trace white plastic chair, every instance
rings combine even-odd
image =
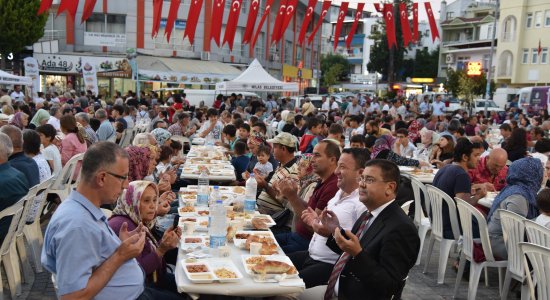
[[[523,255],[523,263],[530,292],[531,299],[550,299],[550,281],[547,279],[550,278],[550,248],[544,247],[539,245],[528,243],[520,243],[520,248]],[[536,285],[536,293],[537,297],[535,297],[535,286],[534,281],[529,270],[529,266],[527,258],[532,267],[533,276],[544,280],[537,280]]]
[[[317,286],[312,288],[306,289],[298,297],[299,300],[314,300],[323,299],[327,288],[327,285],[320,285],[322,286]]]
[[[419,265],[421,260],[423,247],[427,233],[431,230],[431,223],[429,218],[425,216],[422,207],[422,195],[424,195],[425,203],[425,207],[429,216],[430,210],[430,204],[429,197],[426,190],[426,186],[416,178],[413,176],[409,176],[413,190],[415,205],[414,222],[418,229],[418,233],[420,240],[420,246],[418,256],[415,265]]]
[[[522,260],[521,251],[519,247],[519,243],[524,241],[525,234],[524,217],[508,210],[498,209],[497,212],[500,216],[504,241],[507,247],[508,259],[508,264],[504,281],[501,293],[501,299],[503,300],[507,299],[511,281],[511,278],[523,283],[525,277]],[[521,299],[528,299],[529,296],[528,285],[522,285],[521,292]]]
[[[545,247],[550,248],[550,229],[530,220],[525,220],[524,222],[525,228],[529,242],[535,244]]]
[[[401,205],[402,210],[408,215],[410,207],[410,206],[414,201],[415,200],[410,200]]]
[[[432,232],[429,243],[426,263],[423,273],[426,273],[428,268],[434,245],[436,240],[440,242],[440,249],[437,284],[443,284],[449,255],[452,246],[456,244],[460,236],[460,233],[456,211],[456,205],[453,199],[443,191],[433,186],[429,185],[426,187],[429,198],[432,215]],[[448,207],[452,230],[453,235],[453,239],[447,239],[443,237],[443,214],[442,216],[443,203],[446,203]]]
[[[468,293],[468,299],[472,300],[476,299],[477,290],[481,273],[485,267],[497,267],[499,275],[499,292],[502,291],[503,270],[509,262],[505,260],[500,261],[496,261],[493,255],[488,232],[486,220],[482,213],[468,203],[461,199],[455,197],[460,217],[460,221],[463,231],[463,246],[460,258],[459,267],[453,297],[456,298],[464,270],[465,266],[466,260],[470,261],[470,271]],[[474,241],[481,242],[482,249],[485,257],[485,261],[477,263],[474,259]],[[473,219],[477,221],[479,228],[480,238],[474,240],[474,235],[472,223]]]
[[[122,136],[119,142],[119,147],[120,145],[123,149],[124,148],[130,144],[135,134],[135,129],[131,128],[133,129],[126,129],[122,134]]]
[[[24,206],[23,211],[16,227],[14,235],[12,244],[10,246],[10,253],[17,253],[11,257],[14,259],[13,264],[17,264],[22,263],[19,267],[23,272],[23,282],[27,282],[32,276],[33,272],[29,262],[25,245],[24,241],[23,230],[26,224],[26,222],[38,190],[39,184],[29,189],[28,193],[20,201],[24,201]]]
[[[16,251],[12,251],[11,245],[14,244],[15,233],[17,228],[18,223],[22,215],[25,202],[20,200],[13,205],[1,211],[0,212],[0,220],[12,216],[8,231],[0,247],[0,264],[3,264],[7,278],[8,284],[10,288],[11,298],[15,300],[15,296],[21,294],[21,276],[19,267],[19,263],[15,264],[13,262],[18,260]],[[2,274],[0,271],[0,299],[3,299],[3,287]]]
[[[61,172],[53,182],[50,187],[47,191],[48,194],[57,194],[62,201],[67,198],[71,190],[77,183],[80,178],[80,173],[77,180],[74,184],[70,183],[72,182],[73,175],[78,163],[82,161],[84,154],[83,152],[72,157],[66,164],[63,168]]]

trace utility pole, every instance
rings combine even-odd
[[[489,60],[487,70],[487,80],[485,98],[486,100],[484,110],[485,117],[487,117],[488,109],[488,102],[490,98],[491,78],[493,74],[492,69],[492,64],[495,46],[496,33],[497,25],[499,17],[499,0],[496,0],[495,7],[493,27]]]

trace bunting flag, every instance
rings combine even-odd
[[[324,1],[322,5],[321,13],[318,21],[312,32],[308,38],[308,44],[311,44],[317,32],[321,26],[325,17],[326,16],[331,5],[331,1]]]
[[[360,18],[361,18],[363,10],[365,3],[358,3],[357,8],[357,10],[355,14],[354,23],[353,23],[346,40],[346,49],[349,49],[354,35],[356,31],[358,24]]]
[[[280,39],[278,38],[281,28],[282,24],[284,20],[286,13],[286,8],[288,0],[280,0],[280,5],[275,21],[273,28],[271,42],[272,44],[277,42]]]
[[[162,16],[162,12],[163,0],[153,0],[153,25],[151,35],[153,39],[157,35],[160,28],[160,25]]]
[[[404,47],[408,47],[408,46],[412,41],[413,43],[410,26],[408,18],[408,13],[407,9],[406,4],[402,2],[402,3],[399,4],[400,14],[401,28],[402,30],[403,42]]]
[[[231,51],[232,51],[234,39],[235,34],[239,16],[241,10],[242,0],[232,0],[228,19],[226,25],[222,46],[227,42]]]
[[[191,44],[195,43],[194,42],[194,37],[198,20],[199,17],[202,9],[203,0],[192,0],[190,5],[186,27],[184,33],[184,38],[188,37]]]
[[[542,52],[541,40],[539,37],[539,41],[537,51],[538,56],[540,56]]]
[[[181,3],[181,0],[171,0],[167,21],[164,34],[165,34],[168,43],[170,43],[170,40],[171,34],[177,18],[177,14]]]
[[[439,38],[439,35],[437,26],[430,3],[429,2],[425,2],[425,8],[428,16],[430,27],[430,28],[432,35],[432,41],[435,41],[436,38]]]
[[[247,22],[244,33],[242,43],[246,44],[250,42],[252,37],[253,37],[254,29],[255,24],[259,10],[259,0],[253,0],[250,5],[250,7]]]
[[[76,11],[78,6],[79,1],[77,0],[61,0],[57,11],[57,15],[55,16],[59,16],[63,11],[67,11],[67,15],[68,13],[72,18],[72,20],[75,20]]]
[[[254,47],[260,32],[267,17],[270,11],[271,7],[273,3],[273,0],[267,0],[266,3],[262,17],[252,40],[251,46],[253,50],[254,48]]]
[[[375,10],[380,13],[382,12],[383,8],[380,3],[374,3]]]
[[[40,15],[48,11],[50,8],[53,2],[53,0],[42,0],[40,6],[39,11],[38,9],[37,15]]]
[[[298,39],[298,45],[302,45],[305,38],[305,35],[307,31],[307,29],[313,17],[314,12],[316,4],[317,4],[318,0],[309,0],[308,5],[306,10],[306,14],[304,18],[302,25],[301,23],[301,28]]]
[[[287,2],[286,13],[283,20],[279,33],[277,37],[278,38],[276,42],[279,42],[284,36],[284,34],[295,13],[296,7],[298,3],[298,0],[288,0]]]
[[[83,23],[92,15],[96,2],[96,0],[85,0],[85,2],[82,16],[81,21],[81,23]]]
[[[412,34],[413,42],[415,42],[415,43],[419,41],[418,24],[418,3],[414,2],[416,3],[413,3],[413,19],[412,23],[413,25]]]
[[[218,47],[220,47],[220,42],[221,30],[223,18],[223,16],[225,8],[225,0],[214,0],[214,4],[212,10],[212,21],[210,35],[210,40],[214,39],[215,42]]]
[[[388,44],[388,47],[391,48],[394,46],[397,47],[396,35],[395,28],[395,24],[393,8],[393,4],[389,3],[385,4],[384,5],[384,17],[386,25],[386,32]]]
[[[340,8],[338,15],[338,17],[335,29],[334,38],[334,43],[333,47],[335,51],[337,48],[341,31],[343,24],[343,22],[345,18],[349,4],[349,2],[342,2]]]

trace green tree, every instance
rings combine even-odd
[[[350,66],[348,60],[344,56],[337,54],[331,54],[321,55],[320,69],[321,67],[321,81],[325,87],[329,87],[334,84],[344,81],[349,74],[349,70]],[[327,81],[327,76],[330,76]],[[327,84],[328,81],[331,84]]]
[[[333,85],[337,84],[340,81],[339,78],[340,75],[344,69],[344,66],[340,64],[334,64],[324,73],[323,82],[324,86],[328,88]]]
[[[44,33],[44,28],[47,20],[48,14],[36,15],[40,5],[40,0],[0,0],[0,26],[2,33],[0,37],[0,53],[4,59],[10,53],[18,53],[26,46],[31,45],[42,37]],[[5,68],[5,61],[3,58],[1,69]]]
[[[485,94],[487,82],[487,77],[485,72],[483,72],[478,76],[468,76],[466,70],[455,71],[451,69],[447,71],[447,82],[446,86],[449,91],[454,95],[452,96],[463,98],[466,102],[470,104],[474,98],[483,98]],[[495,86],[494,82],[491,82],[490,94],[494,93]]]

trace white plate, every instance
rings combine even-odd
[[[233,262],[229,260],[210,260],[207,262],[213,273],[216,280],[222,283],[229,282],[235,282],[241,280],[243,277],[242,273],[239,270]],[[236,278],[222,278],[218,277],[215,273],[216,269],[217,270],[223,268],[224,268],[236,274]]]
[[[263,276],[254,273],[251,269],[252,265],[246,263],[246,260],[251,257],[260,256],[266,258],[266,260],[278,261],[286,263],[292,266],[294,266],[292,262],[288,256],[284,255],[242,255],[241,257],[242,263],[244,267],[246,273],[253,277],[256,282],[268,282],[277,281],[276,278],[281,276],[283,274],[267,274]],[[286,278],[298,278],[298,270],[293,274],[286,274]]]
[[[191,252],[202,249],[202,248],[206,247],[206,241],[205,237],[197,235],[192,235],[190,236],[182,236],[180,240],[180,249],[184,250],[186,252]],[[200,243],[194,243],[186,242],[186,239],[190,239],[191,238],[195,239],[200,239]]]
[[[189,280],[194,283],[213,283],[216,278],[210,266],[204,261],[197,261],[199,262],[191,263],[183,263],[184,272]],[[189,273],[187,266],[194,266],[197,265],[205,265],[208,271],[206,272]]]
[[[278,245],[276,240],[272,232],[270,231],[237,231],[235,237],[239,234],[250,234],[255,235],[266,236],[271,237],[274,241],[274,243]],[[246,240],[248,239],[242,239],[234,238],[234,245],[238,248],[244,249],[245,248]]]
[[[414,168],[413,167],[403,166],[399,166],[399,170],[402,172],[410,172],[414,170]]]
[[[270,215],[260,214],[256,214],[258,215],[253,216],[253,218],[260,217],[268,219],[268,222],[265,224],[269,227],[275,226],[276,224],[276,223],[272,218]],[[246,219],[245,224],[246,227],[253,228],[252,223],[252,219]]]

